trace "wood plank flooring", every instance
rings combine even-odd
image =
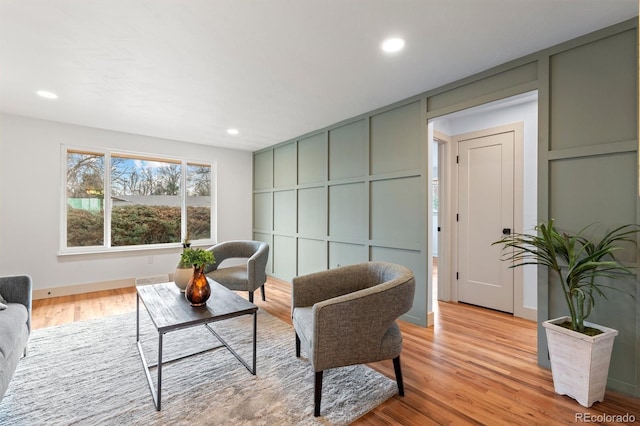
[[[436,310],[435,327],[425,328],[400,321],[404,339],[404,349],[401,357],[405,388],[405,397],[394,396],[354,423],[360,425],[546,425],[585,423],[587,419],[596,424],[622,424],[614,416],[627,414],[634,417],[636,424],[640,423],[640,400],[608,390],[603,402],[586,409],[572,399],[554,394],[551,372],[536,365],[536,327],[535,323],[497,312],[462,304],[439,302]],[[135,287],[33,301],[33,327],[39,328],[104,316],[135,311]],[[267,301],[263,303],[258,291],[255,298],[258,306],[290,324],[290,284],[270,277],[267,286]],[[391,360],[369,365],[391,378],[395,378]],[[300,395],[309,399],[309,411],[313,408],[312,395]],[[290,353],[295,356],[293,339]]]

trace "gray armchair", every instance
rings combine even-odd
[[[402,350],[402,337],[396,319],[411,309],[415,291],[415,279],[411,270],[403,266],[385,262],[369,262],[346,266],[293,278],[292,285],[292,319],[296,336],[296,357],[300,356],[301,344],[305,349],[315,373],[314,416],[320,416],[323,370],[333,368],[393,359],[395,373],[399,394],[404,395],[400,361],[400,354]]]
[[[264,285],[266,281],[266,267],[268,259],[269,249],[269,244],[258,241],[229,241],[217,244],[207,250],[213,252],[216,263],[205,268],[205,273],[208,277],[231,290],[238,291],[249,291],[249,301],[253,302],[253,292],[260,287],[262,295],[262,301],[266,300]],[[224,259],[247,258],[246,265],[224,267],[220,267]]]

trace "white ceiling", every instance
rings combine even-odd
[[[476,73],[508,61],[638,15],[638,0],[0,0],[0,111],[99,128],[252,151],[278,143]],[[394,35],[406,38],[406,50],[393,55],[383,54],[378,48],[383,38]],[[41,99],[34,93],[42,89],[58,93],[58,100]],[[240,135],[230,137],[225,130],[231,127],[239,129]]]

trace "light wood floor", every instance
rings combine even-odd
[[[358,425],[424,425],[447,424],[455,425],[474,424],[497,425],[547,425],[580,423],[578,416],[607,416],[630,414],[640,423],[640,399],[632,398],[608,390],[604,401],[586,410],[570,398],[554,394],[550,371],[536,366],[536,330],[535,323],[493,311],[461,304],[439,302],[434,327],[424,328],[400,321],[404,342],[402,365],[405,384],[405,397],[394,396],[354,423]],[[40,328],[135,310],[135,287],[66,297],[37,300],[33,302],[33,327]],[[290,324],[290,283],[268,278],[266,303],[257,296],[256,305]],[[370,364],[373,368],[394,379],[392,361]],[[312,410],[312,395],[300,395],[309,400],[309,410]],[[614,424],[601,419],[597,424]],[[292,337],[291,355],[295,357]]]

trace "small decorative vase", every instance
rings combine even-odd
[[[185,292],[185,298],[190,302],[191,306],[202,306],[206,304],[206,302],[210,296],[211,292],[210,286],[206,277],[203,272],[204,266],[197,268],[194,265],[193,274],[187,285]]]
[[[176,285],[177,285],[181,292],[185,292],[185,290],[189,282],[189,281],[193,274],[193,268],[185,268],[177,267],[174,276],[174,281]]]

